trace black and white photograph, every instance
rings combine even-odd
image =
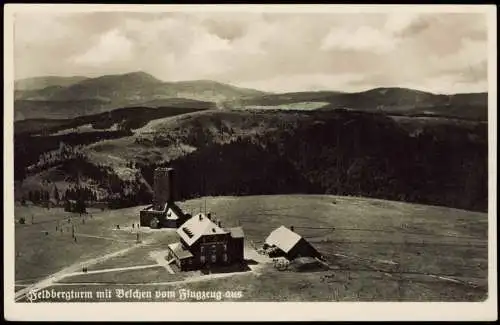
[[[477,307],[475,316],[496,319],[496,8],[491,6],[395,6],[313,5],[296,8],[292,5],[170,5],[31,5],[8,6],[10,19],[4,20],[5,35],[4,148],[5,255],[5,297],[19,319],[24,308],[53,308],[62,312],[65,306],[118,306],[121,314],[132,308],[136,319],[145,303],[159,303],[147,311],[153,315],[158,308],[167,316],[184,303],[182,318],[209,312],[213,303],[266,303],[267,315],[286,313],[280,303],[327,303],[325,314],[309,315],[312,320],[330,317],[346,303],[369,303],[351,307],[352,317],[362,317],[364,309],[376,303],[455,303],[457,318],[469,304]],[[216,307],[221,316],[241,304]],[[307,307],[297,304],[290,313],[307,312]],[[246,307],[245,314],[259,314],[259,307]],[[388,316],[399,308],[382,305]],[[411,307],[409,316],[419,317],[419,308]],[[90,316],[77,313],[72,320]]]

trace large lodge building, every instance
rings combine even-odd
[[[163,228],[175,228],[179,237],[179,242],[168,245],[168,259],[173,260],[181,270],[192,270],[215,265],[226,265],[244,262],[244,234],[241,227],[223,229],[221,223],[213,221],[209,212],[206,216],[201,213],[192,217],[184,212],[175,202],[176,197],[174,179],[174,170],[170,168],[157,168],[154,172],[154,199],[151,205],[140,211],[140,227]]]
[[[226,265],[243,262],[244,260],[244,234],[241,227],[229,228],[228,229],[222,228],[220,222],[218,224],[211,220],[210,212],[206,215],[200,213],[194,216],[179,227],[177,230],[180,240],[179,242],[169,245],[168,259],[173,259],[179,268],[184,271],[198,269],[215,265]]]

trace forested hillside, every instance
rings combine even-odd
[[[337,110],[333,111],[257,111],[207,111],[154,121],[156,126],[125,130],[90,132],[51,136],[35,136],[25,135],[16,137],[16,180],[25,180],[18,185],[18,196],[26,196],[26,189],[41,179],[60,182],[59,188],[70,188],[78,177],[104,199],[115,199],[117,206],[149,203],[152,197],[152,173],[155,167],[168,165],[176,168],[178,175],[178,191],[181,199],[205,195],[232,195],[304,193],[355,195],[447,206],[472,210],[486,211],[487,205],[487,123],[436,118],[424,118],[393,116],[377,113]]]

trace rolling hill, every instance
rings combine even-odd
[[[95,78],[88,78],[75,82],[64,84],[54,82],[43,89],[17,89],[15,95],[15,119],[52,118],[60,119],[100,113],[127,106],[147,106],[151,104],[158,106],[162,101],[176,99],[181,106],[186,102],[198,101],[211,102],[218,102],[265,94],[255,90],[236,87],[216,82],[203,80],[196,81],[164,82],[144,72],[134,72],[120,75],[108,75]],[[30,80],[23,80],[26,85]]]
[[[30,100],[21,99],[14,102],[14,121],[33,119],[63,119],[74,118],[80,116],[95,114],[101,112],[102,110],[106,110],[107,103],[101,100],[95,99],[74,100],[64,101],[31,100]]]
[[[274,94],[230,85],[208,80],[202,80],[171,82],[164,82],[144,72],[134,72],[118,75],[107,75],[95,78],[73,77],[41,77],[16,81],[15,93],[15,120],[39,118],[64,119],[87,115],[97,114],[119,108],[134,106],[152,107],[169,106],[175,102],[182,106],[187,102],[193,100],[214,103],[217,109],[264,109],[323,110],[346,109],[368,111],[379,111],[391,114],[422,116],[442,116],[486,121],[487,117],[487,93],[444,95],[403,88],[378,88],[355,93],[332,91],[302,92]]]
[[[186,199],[202,194],[221,195],[238,195],[300,193],[355,195],[440,205],[483,211],[487,206],[487,93],[440,95],[403,88],[379,88],[357,93],[334,92],[330,91],[271,94],[206,80],[174,82],[164,82],[144,72],[135,72],[119,75],[109,75],[96,78],[40,78],[18,82],[15,105],[15,174],[19,199],[46,181],[62,182],[68,186],[81,173],[89,186],[109,197],[121,196],[124,204],[149,203],[152,170],[157,166],[173,165],[186,177],[180,191]],[[72,150],[60,151],[67,145]]]
[[[145,125],[151,120],[215,108],[215,103],[198,101],[194,100],[174,99],[160,101],[150,102],[143,106],[133,106],[115,109],[107,112],[64,119],[27,119],[15,121],[14,126],[14,133],[17,135],[49,135],[66,130],[75,129],[73,132],[77,132],[76,128],[87,125],[91,125],[94,130],[106,131],[114,126],[123,129],[136,129]]]
[[[37,77],[21,79],[15,81],[14,86],[14,90],[25,91],[41,90],[49,87],[67,87],[87,79],[87,77],[79,76],[68,77],[52,76],[44,76],[40,77]]]
[[[157,119],[120,131],[88,132],[39,136],[18,136],[15,141],[16,179],[24,179],[23,184],[18,184],[20,196],[37,184],[58,179],[62,182],[73,182],[79,172],[91,187],[112,194],[107,179],[112,174],[124,204],[148,203],[152,195],[144,184],[152,184],[152,171],[156,166],[170,165],[176,167],[183,179],[179,189],[183,198],[191,198],[200,195],[238,195],[304,193],[351,195],[415,202],[483,211],[487,208],[487,151],[487,123],[443,118],[392,116],[371,112],[340,110],[287,111],[283,110],[206,110]],[[57,151],[61,142],[80,148],[81,157],[64,157]],[[26,174],[22,169],[32,165],[37,166]]]
[[[234,108],[257,108],[266,109],[294,105],[294,108],[306,107],[312,103],[321,103],[320,107],[315,107],[316,109],[329,110],[342,108],[347,109],[369,111],[380,111],[393,114],[437,116],[442,116],[480,120],[487,120],[488,93],[479,93],[448,95],[439,95],[416,90],[401,88],[376,88],[364,92],[352,93],[323,91],[315,92],[302,92],[278,94],[272,94],[229,102],[225,104]]]

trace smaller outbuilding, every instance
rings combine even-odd
[[[272,231],[265,241],[264,248],[268,253],[270,257],[275,257],[282,256],[287,258],[289,261],[299,257],[307,257],[320,258],[321,254],[307,241],[300,235],[284,226],[281,226]]]
[[[140,211],[140,224],[142,227],[161,228],[177,228],[187,220],[191,217],[182,211],[182,209],[173,202],[165,203],[165,204],[162,210],[155,210],[153,204],[144,209]]]

